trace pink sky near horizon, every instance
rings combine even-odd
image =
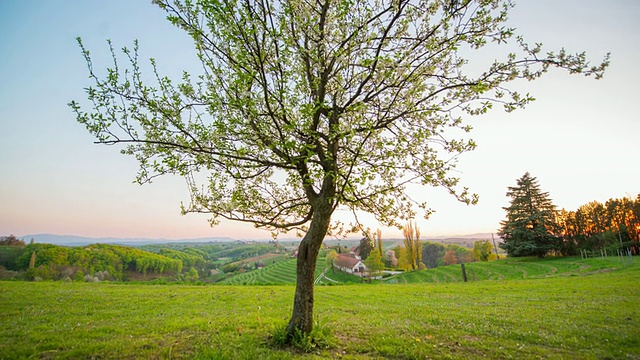
[[[66,105],[69,101],[86,99],[82,88],[89,85],[87,70],[74,37],[82,36],[99,70],[109,65],[106,38],[112,39],[116,48],[131,44],[134,39],[139,39],[143,59],[155,57],[163,73],[179,75],[183,65],[194,62],[192,48],[185,36],[166,21],[162,12],[146,2],[70,0],[58,3],[27,0],[0,3],[0,100],[0,133],[5,136],[0,145],[0,163],[6,172],[0,180],[0,236],[12,234],[19,236],[44,233],[93,237],[150,238],[176,239],[220,236],[247,239],[267,239],[269,233],[245,224],[226,222],[214,228],[209,227],[206,216],[199,214],[180,215],[180,202],[189,200],[183,179],[165,176],[146,186],[132,184],[138,166],[135,159],[119,154],[119,148],[96,145]],[[640,192],[640,167],[636,164],[640,151],[640,117],[636,108],[640,69],[640,48],[636,45],[640,30],[640,2],[631,0],[599,1],[520,1],[510,17],[511,23],[531,42],[541,41],[546,48],[556,50],[564,45],[570,53],[585,50],[595,64],[608,52],[612,53],[611,66],[600,81],[553,70],[537,81],[517,83],[518,87],[530,92],[537,100],[525,109],[508,114],[495,110],[485,116],[469,119],[474,128],[470,136],[479,144],[477,150],[461,156],[458,168],[461,183],[480,195],[480,204],[470,207],[459,203],[442,189],[419,188],[414,196],[427,198],[436,211],[428,221],[417,219],[424,237],[495,232],[504,216],[503,207],[509,205],[505,193],[527,171],[537,178],[543,190],[548,191],[557,207],[572,210],[593,200],[604,202],[609,198],[634,197]],[[383,228],[383,237],[401,237],[399,230]],[[363,216],[364,224],[374,229],[380,226],[369,217]]]

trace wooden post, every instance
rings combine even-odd
[[[464,263],[461,263],[462,274],[464,282],[467,282],[467,276],[466,272],[465,265]]]
[[[492,232],[491,236],[492,234],[492,240],[493,242],[496,255],[496,260],[499,260],[500,259],[499,256],[495,240]]]

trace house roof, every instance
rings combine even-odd
[[[356,257],[352,254],[339,254],[336,259],[334,263],[336,265],[340,267],[349,268],[354,268],[358,263],[362,263],[361,260],[354,258]]]

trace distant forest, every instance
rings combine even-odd
[[[5,272],[19,272],[18,278],[29,280],[107,281],[143,281],[161,278],[175,281],[194,282],[205,280],[216,280],[211,276],[217,272],[212,271],[224,264],[279,250],[275,243],[265,244],[224,243],[220,244],[188,244],[184,243],[157,245],[146,245],[142,247],[132,247],[109,244],[94,244],[86,246],[70,247],[49,244],[31,243],[26,245],[24,241],[11,236],[0,239],[0,271],[3,267]],[[10,277],[8,273],[1,277]]]
[[[557,212],[558,236],[560,240],[559,252],[563,255],[577,255],[582,250],[592,251],[607,250],[613,251],[622,248],[630,248],[634,254],[640,253],[640,193],[636,198],[626,197],[618,199],[610,199],[603,204],[597,201],[593,201],[581,206],[576,211],[568,211],[564,209]]]

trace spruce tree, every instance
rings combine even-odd
[[[555,219],[555,208],[547,192],[542,192],[536,179],[527,172],[517,182],[517,186],[508,188],[507,196],[511,198],[511,206],[503,208],[507,213],[507,218],[501,222],[499,233],[504,242],[499,246],[506,250],[509,256],[534,256],[543,257],[551,250],[556,248],[557,240],[554,235],[556,226]]]

